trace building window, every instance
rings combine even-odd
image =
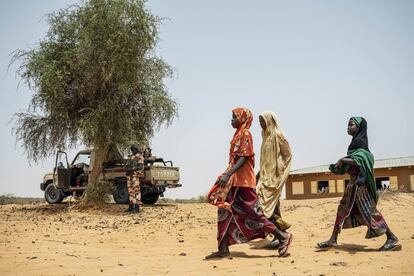
[[[398,177],[396,176],[391,176],[389,177],[390,185],[390,189],[393,191],[398,191]]]
[[[379,190],[385,190],[389,189],[390,185],[390,182],[389,177],[379,177],[375,178],[376,185],[376,189]]]
[[[329,193],[336,193],[336,186],[335,182],[336,184],[335,180],[329,180]]]
[[[295,195],[300,194],[304,194],[304,187],[303,182],[292,182],[292,194]]]
[[[318,192],[318,186],[317,181],[311,181],[311,194],[317,194]]]
[[[318,189],[318,193],[322,194],[324,193],[328,193],[329,191],[329,181],[318,181],[317,184]]]
[[[344,180],[337,180],[336,185],[337,183],[337,192],[339,193],[343,193],[344,191],[345,183],[344,185]]]

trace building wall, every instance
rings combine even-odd
[[[326,173],[317,173],[298,175],[297,174],[289,175],[286,185],[286,199],[305,199],[320,198],[339,197],[343,195],[343,190],[340,186],[344,187],[345,180],[349,179],[349,174],[341,175],[336,175],[328,172]],[[414,192],[414,167],[399,167],[397,168],[387,168],[375,169],[374,173],[375,177],[390,177],[390,188],[393,190],[397,190],[405,192]],[[329,181],[329,188],[335,187],[335,191],[333,193],[331,188],[328,193],[312,193],[312,184],[314,191],[316,181]],[[293,194],[293,191],[300,192],[302,191],[301,182],[303,182],[303,194]]]

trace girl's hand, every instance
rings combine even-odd
[[[219,187],[223,187],[221,188],[225,187],[225,186],[229,180],[230,176],[227,174],[225,174],[222,176],[221,177],[217,183]]]
[[[343,162],[342,158],[340,159],[339,159],[335,166],[335,168],[339,169],[340,168],[341,168],[344,162]]]

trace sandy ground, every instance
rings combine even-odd
[[[339,198],[282,202],[282,213],[287,221],[292,222],[291,232],[295,234],[291,250],[291,256],[287,258],[277,258],[277,251],[263,248],[269,241],[258,240],[245,244],[231,246],[232,254],[229,259],[204,261],[203,257],[216,249],[215,207],[205,204],[161,204],[153,206],[145,206],[142,213],[135,215],[126,214],[122,212],[125,207],[112,204],[104,211],[91,210],[87,212],[76,211],[68,204],[53,205],[41,204],[0,206],[0,275],[262,275],[374,275],[378,273],[385,275],[414,275],[414,194],[389,195],[380,201],[379,207],[391,228],[398,236],[402,245],[402,251],[386,252],[378,252],[377,249],[383,244],[385,237],[369,240],[364,239],[366,227],[345,230],[341,233],[338,247],[327,251],[318,251],[315,247],[316,243],[329,237],[333,223]]]

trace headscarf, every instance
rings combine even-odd
[[[239,121],[239,126],[236,131],[230,143],[231,144],[230,149],[230,163],[234,165],[236,159],[235,152],[237,152],[239,146],[241,141],[240,140],[243,136],[244,132],[249,129],[251,125],[253,120],[253,116],[251,111],[247,108],[239,107],[232,110],[236,117]]]
[[[348,148],[348,151],[353,150],[359,149],[361,148],[366,150],[369,151],[368,143],[367,128],[367,121],[362,117],[351,117],[350,120],[353,120],[358,127],[359,128],[357,133],[353,136],[352,140]]]
[[[271,111],[265,111],[259,115],[265,120],[266,125],[266,129],[262,130],[262,139],[260,165],[260,176],[257,189],[261,203],[263,211],[266,217],[270,218],[273,214],[276,207],[279,201],[281,192],[289,174],[292,156],[289,144],[278,124],[277,115]]]

